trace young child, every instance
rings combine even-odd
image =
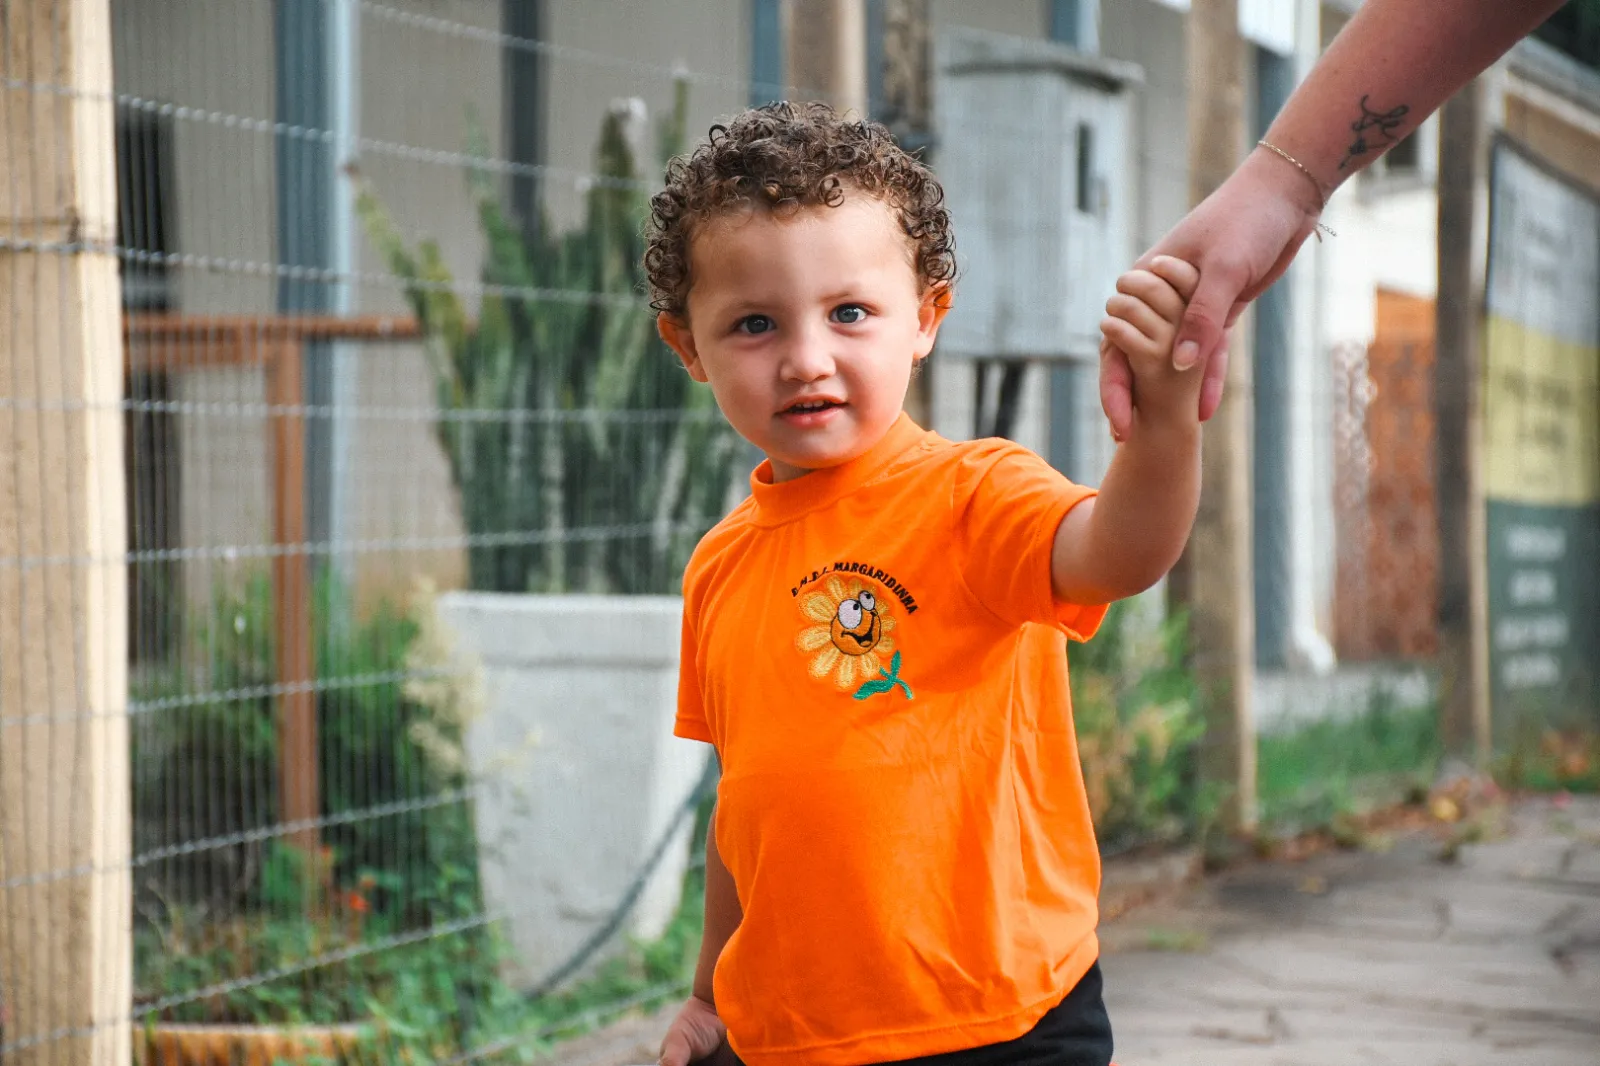
[[[951,444],[901,414],[908,383],[950,307],[955,270],[950,222],[937,179],[876,124],[843,121],[825,106],[779,104],[743,113],[673,165],[653,205],[647,261],[660,332],[695,380],[708,383],[730,424],[768,456],[751,477],[752,495],[703,539],[687,568],[677,735],[713,743],[723,769],[707,852],[705,931],[692,995],[666,1033],[660,1063],[675,1066],[731,1051],[751,1066],[846,1066],[938,1057],[938,1063],[1108,1064],[1113,1050],[1097,961],[1098,853],[1074,743],[1065,640],[1090,638],[1110,602],[1148,588],[1179,558],[1196,512],[1200,475],[1199,374],[1172,371],[1169,348],[1197,274],[1174,259],[1123,276],[1101,329],[1134,366],[1137,419],[1098,492],[1072,484],[1026,449],[997,439]]]

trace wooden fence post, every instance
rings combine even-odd
[[[115,153],[109,0],[0,0],[0,276],[0,593],[0,1009],[0,1060],[5,1066],[73,1064],[123,1066],[130,1061],[131,921],[125,501],[121,407],[123,370],[117,261]]]

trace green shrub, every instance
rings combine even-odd
[[[220,587],[208,608],[185,621],[183,647],[170,665],[142,676],[134,683],[132,744],[136,890],[145,906],[201,902],[216,910],[262,905],[262,875],[278,821],[277,682],[270,579],[256,574],[238,587]],[[460,709],[448,703],[427,704],[407,694],[441,668],[415,659],[419,632],[431,614],[431,603],[411,615],[384,603],[356,624],[339,583],[325,576],[316,583],[313,610],[321,813],[329,821],[320,834],[334,856],[334,875],[347,882],[359,868],[399,874],[444,863],[477,868],[461,762],[446,757],[461,739]],[[470,679],[445,675],[433,688],[452,693]],[[405,901],[386,890],[375,901],[380,908],[405,907]]]
[[[1187,665],[1187,622],[1183,616],[1171,616],[1156,626],[1140,623],[1130,601],[1113,604],[1099,633],[1088,643],[1069,646],[1075,724],[1086,788],[1102,851],[1110,853],[1145,844],[1172,842],[1195,834],[1216,806],[1210,792],[1198,782],[1194,751],[1206,728],[1196,683]]]
[[[722,515],[736,457],[735,436],[717,414],[710,391],[693,383],[655,333],[654,313],[645,301],[644,228],[649,203],[627,135],[627,114],[614,108],[604,122],[582,224],[570,233],[554,234],[547,218],[519,226],[503,211],[495,182],[483,170],[468,170],[469,185],[488,250],[476,318],[471,318],[435,241],[410,246],[370,187],[361,187],[357,208],[371,240],[399,280],[424,332],[435,375],[439,441],[449,461],[467,531],[477,539],[469,549],[470,585],[483,591],[674,593],[697,539]],[[669,158],[684,144],[688,86],[681,81],[661,138]],[[487,155],[480,133],[469,150]]]
[[[1323,719],[1286,732],[1263,734],[1258,741],[1258,793],[1262,828],[1270,832],[1294,831],[1330,825],[1339,815],[1354,813],[1364,806],[1400,801],[1426,791],[1436,772],[1441,754],[1437,731],[1437,710],[1433,705],[1409,706],[1378,696],[1360,714]]]

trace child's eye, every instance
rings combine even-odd
[[[735,326],[735,331],[749,335],[760,335],[770,331],[775,328],[775,323],[769,316],[757,314],[747,316],[739,321]]]
[[[864,321],[867,316],[867,312],[861,305],[847,304],[834,309],[831,316],[836,323],[848,325],[858,324]]]

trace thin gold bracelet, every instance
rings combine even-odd
[[[1327,195],[1322,184],[1305,165],[1288,153],[1264,139],[1260,139],[1258,144],[1285,160],[1296,168],[1310,181],[1317,192],[1320,205],[1319,212],[1327,208]],[[1317,235],[1320,242],[1322,230],[1332,236],[1336,236],[1335,232],[1319,220],[1316,227]]]

